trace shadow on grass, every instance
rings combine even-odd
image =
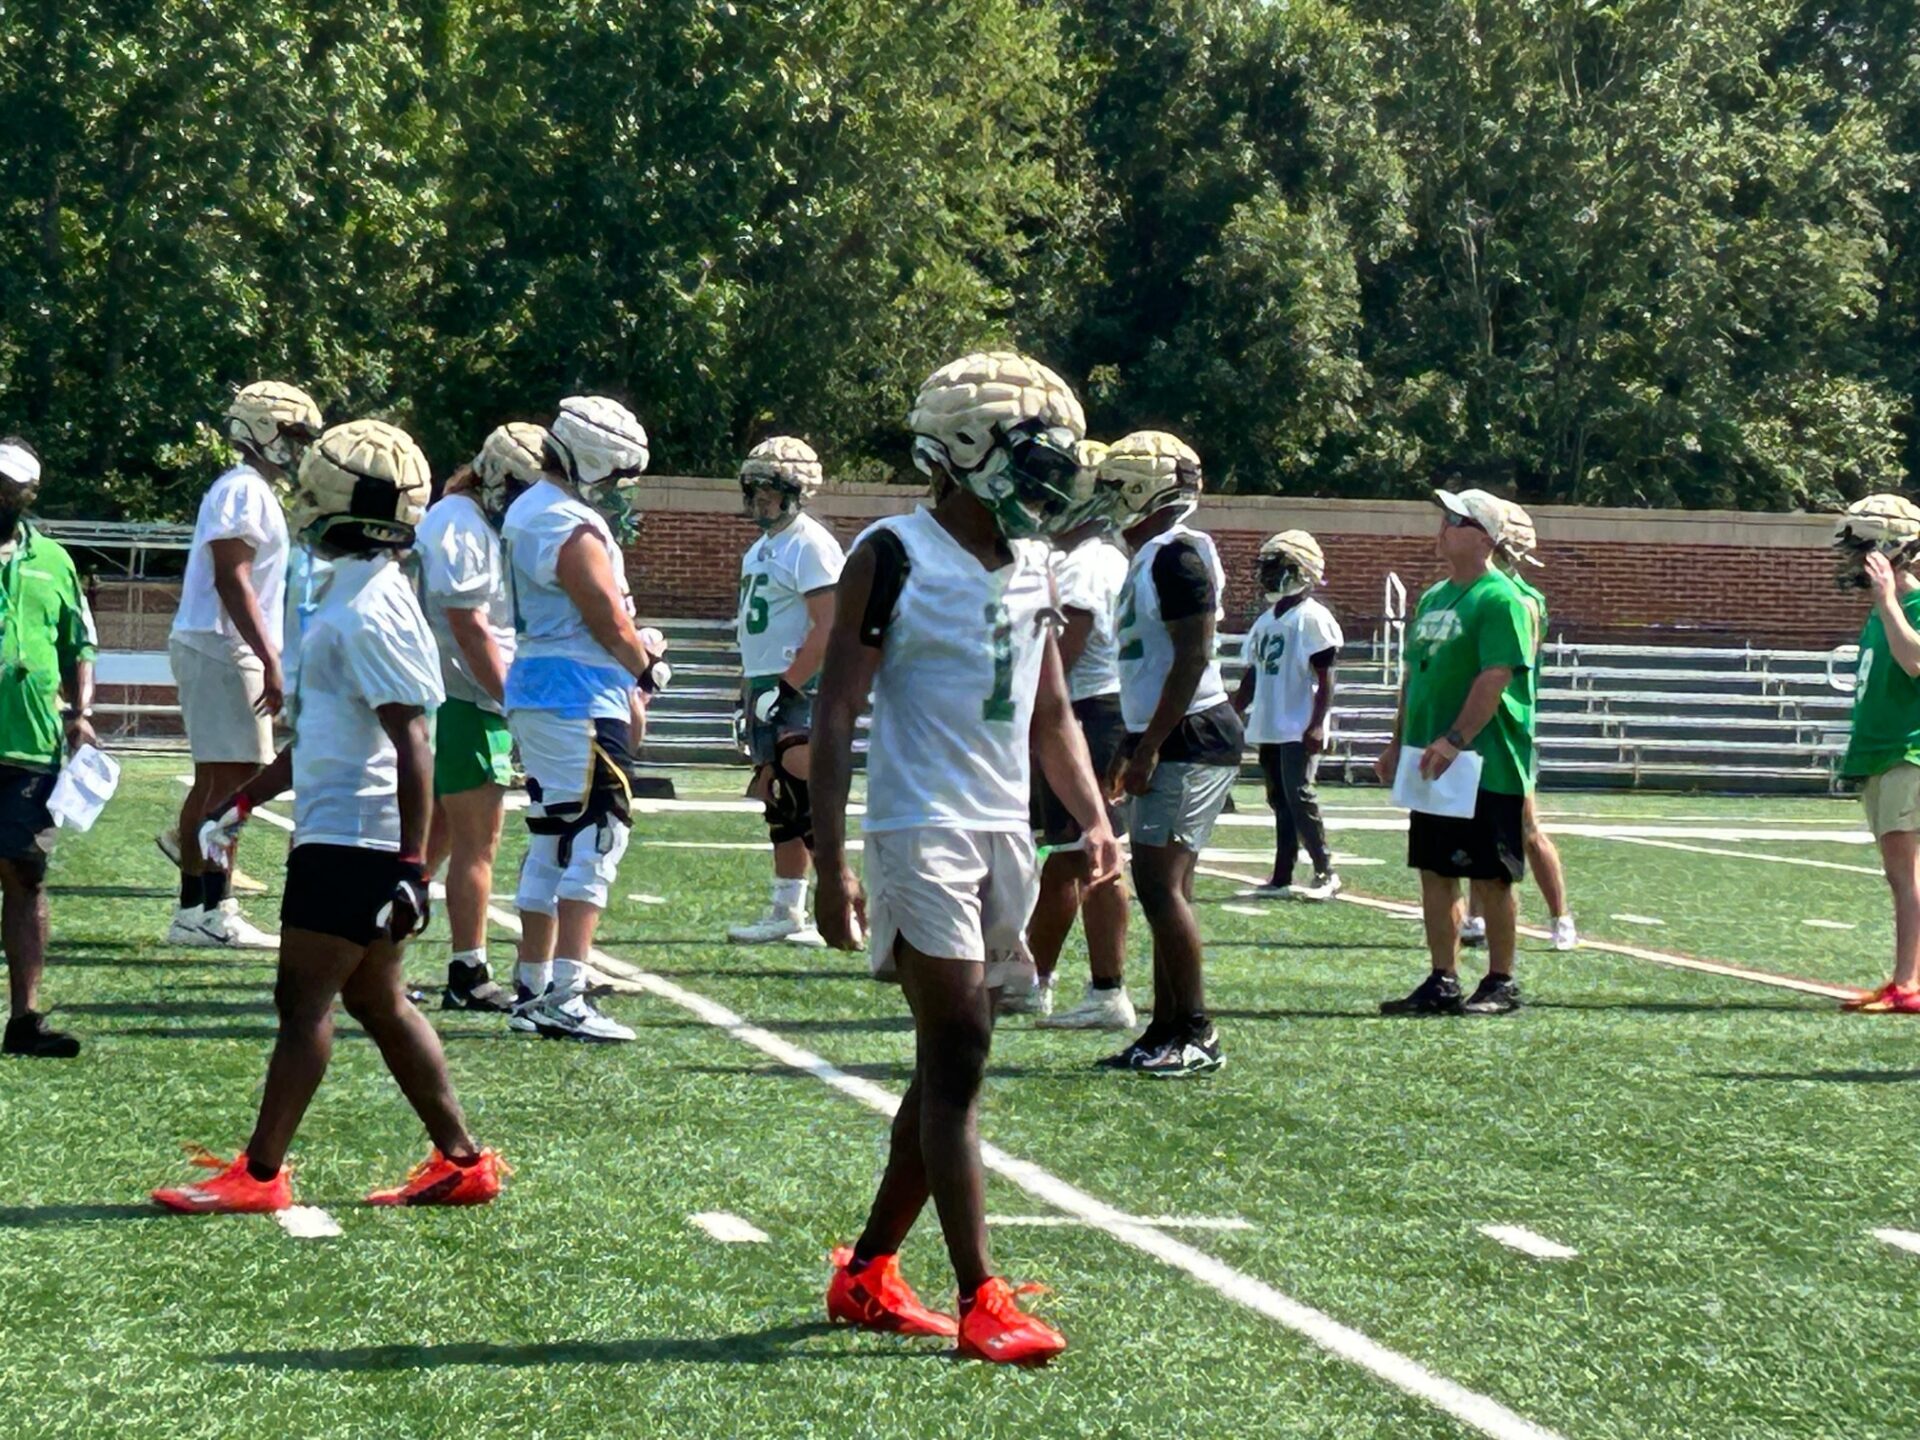
[[[1871,1085],[1920,1082],[1920,1069],[1896,1070],[1830,1069],[1795,1072],[1740,1072],[1734,1071],[1696,1072],[1699,1077],[1738,1082],[1810,1082]]]
[[[650,968],[648,973],[668,979],[720,980],[827,981],[873,983],[867,971],[863,957],[854,956],[852,965],[844,970],[817,970],[740,969],[724,965],[716,965],[710,968]]]
[[[62,1205],[0,1207],[0,1229],[30,1229],[111,1220],[147,1220],[167,1218],[167,1213],[152,1205],[114,1204]]]
[[[211,1000],[177,1001],[72,1002],[59,1005],[62,1012],[106,1016],[131,1016],[156,1019],[169,1018],[210,1017],[245,1014],[273,1014],[276,1010],[271,1000],[265,998],[253,1001],[227,1001]],[[266,987],[249,987],[258,992]]]
[[[1806,1002],[1747,1000],[1653,1001],[1628,1000],[1587,1002],[1528,999],[1525,1008],[1540,1010],[1561,1010],[1577,1012],[1602,1011],[1623,1011],[1647,1014],[1708,1015],[1719,1012],[1759,1012],[1785,1014],[1804,1013],[1829,1013],[1834,1009],[1832,1001],[1810,1000]]]
[[[1072,1081],[1096,1079],[1105,1075],[1089,1062],[1084,1066],[1039,1067],[989,1064],[984,1073],[990,1079],[1010,1079]],[[675,1073],[731,1077],[814,1079],[812,1072],[769,1063],[763,1064],[679,1066]],[[913,1064],[904,1062],[833,1063],[836,1070],[851,1076],[877,1081],[909,1082],[913,1075]]]
[[[142,1026],[118,1028],[105,1032],[114,1038],[146,1038],[176,1040],[208,1040],[275,1041],[278,1037],[277,1026]],[[496,1029],[463,1029],[441,1028],[438,1033],[443,1041],[518,1041],[524,1038],[503,1027]],[[369,1039],[363,1030],[338,1016],[335,1031],[335,1041],[363,1042]],[[273,1008],[269,1006],[260,1007],[269,1014]],[[138,1013],[153,1013],[150,1009]]]
[[[48,884],[45,888],[50,896],[71,896],[89,898],[136,898],[145,899],[174,897],[176,893],[174,887],[152,887],[117,885],[76,885]]]
[[[433,1345],[391,1345],[348,1348],[226,1352],[207,1357],[212,1364],[296,1371],[383,1372],[469,1366],[508,1368],[551,1365],[617,1365],[667,1363],[763,1365],[793,1360],[846,1360],[852,1353],[845,1347],[806,1349],[805,1342],[841,1329],[822,1321],[709,1337],[658,1337],[600,1342],[566,1341],[541,1344],[500,1344],[473,1342]],[[877,1358],[909,1359],[928,1352],[892,1347],[870,1351]]]

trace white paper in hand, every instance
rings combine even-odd
[[[1419,771],[1424,748],[1408,745],[1402,748],[1391,794],[1392,803],[1402,808],[1450,818],[1471,818],[1475,810],[1483,762],[1479,754],[1470,750],[1460,752],[1445,772],[1435,780],[1426,780]]]
[[[92,745],[85,745],[75,752],[62,769],[47,802],[48,810],[62,828],[83,832],[89,829],[117,788],[121,768],[112,757]]]

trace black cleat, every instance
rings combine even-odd
[[[1136,1069],[1147,1057],[1156,1053],[1164,1047],[1170,1037],[1168,1030],[1151,1021],[1145,1031],[1120,1052],[1104,1057],[1094,1063],[1096,1068],[1124,1071]]]
[[[1493,1015],[1510,1014],[1521,1008],[1522,1001],[1519,986],[1511,976],[1496,976],[1489,973],[1482,980],[1471,997],[1466,1000],[1462,1008],[1466,1013],[1478,1015]]]
[[[1457,1015],[1463,1013],[1463,996],[1456,976],[1437,971],[1431,973],[1417,988],[1405,997],[1380,1002],[1379,1013],[1388,1016]]]
[[[0,1054],[36,1058],[74,1058],[80,1053],[80,1041],[68,1034],[48,1029],[43,1015],[33,1011],[26,1011],[10,1018],[6,1025]]]
[[[461,965],[450,965],[441,1004],[442,1010],[460,1010],[502,1014],[512,1012],[515,1002],[500,985],[495,982],[486,968]]]
[[[1137,1063],[1133,1068],[1139,1073],[1165,1078],[1180,1078],[1218,1071],[1224,1064],[1224,1058],[1215,1027],[1209,1024],[1201,1034],[1188,1033],[1166,1044]]]

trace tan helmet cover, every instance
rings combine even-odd
[[[1130,433],[1111,445],[1099,463],[1097,485],[1108,497],[1114,513],[1124,526],[1175,503],[1195,503],[1204,483],[1199,455],[1182,439],[1166,431],[1145,430]]]
[[[1881,492],[1856,501],[1836,520],[1832,543],[1836,551],[1835,582],[1841,589],[1866,588],[1865,558],[1869,553],[1880,553],[1896,566],[1909,564],[1920,550],[1920,508],[1901,495]]]
[[[501,515],[512,499],[515,486],[523,488],[539,481],[546,472],[548,435],[544,427],[526,422],[510,422],[495,429],[487,437],[471,465],[479,480],[481,504],[490,514]]]
[[[795,491],[804,500],[817,494],[823,481],[823,469],[817,453],[804,439],[781,435],[762,441],[751,450],[741,465],[738,478],[743,488],[765,485],[776,485]]]
[[[241,388],[235,395],[223,415],[224,433],[230,441],[253,449],[272,464],[284,467],[297,463],[300,450],[321,433],[324,421],[318,406],[307,393],[292,385],[275,381],[259,381]]]
[[[1543,563],[1536,554],[1538,539],[1536,527],[1528,511],[1513,501],[1503,501],[1505,516],[1497,549],[1510,561],[1541,567]]]
[[[313,539],[357,525],[359,536],[374,548],[406,548],[426,508],[432,487],[427,461],[414,440],[398,427],[379,420],[360,419],[329,428],[302,456],[294,498],[293,523],[296,531]]]
[[[1061,377],[1039,361],[1014,352],[997,351],[971,353],[936,370],[922,385],[906,422],[913,435],[936,442],[956,475],[975,470],[994,449],[997,432],[1033,419],[1071,431],[1076,439],[1085,435],[1085,416],[1077,396]]]

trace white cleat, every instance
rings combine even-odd
[[[1043,1019],[1052,1015],[1054,1004],[1054,986],[1050,976],[1047,980],[1038,981],[1029,989],[1019,994],[1003,994],[997,1007],[997,1013],[1001,1015],[1030,1015]]]
[[[815,927],[809,924],[804,928],[784,937],[785,943],[810,948],[825,948],[826,942]]]
[[[536,1032],[544,1038],[569,1039],[597,1042],[629,1042],[637,1038],[634,1031],[601,1012],[593,1000],[583,993],[562,994],[550,988],[524,1012]],[[511,1023],[520,1018],[517,1012]]]
[[[1551,942],[1553,950],[1565,952],[1574,949],[1579,942],[1574,918],[1569,914],[1557,917],[1553,920],[1551,930]]]
[[[1337,873],[1330,872],[1324,875],[1316,875],[1310,885],[1290,887],[1292,898],[1303,902],[1320,903],[1332,900],[1343,891],[1343,883]]]
[[[1101,990],[1088,985],[1081,1001],[1067,1010],[1042,1017],[1035,1022],[1037,1026],[1045,1028],[1096,1030],[1131,1030],[1137,1027],[1138,1017],[1124,986]]]
[[[1461,944],[1468,947],[1483,945],[1486,939],[1486,931],[1484,917],[1469,916],[1462,923],[1459,935]]]
[[[208,911],[195,907],[178,908],[168,930],[167,944],[190,948],[265,951],[278,951],[279,937],[256,927],[240,913],[237,900],[229,896],[216,910]]]
[[[740,944],[767,944],[790,940],[797,944],[823,943],[816,934],[812,942],[795,938],[811,931],[812,927],[804,913],[771,910],[759,920],[730,927],[727,933],[730,942]]]

